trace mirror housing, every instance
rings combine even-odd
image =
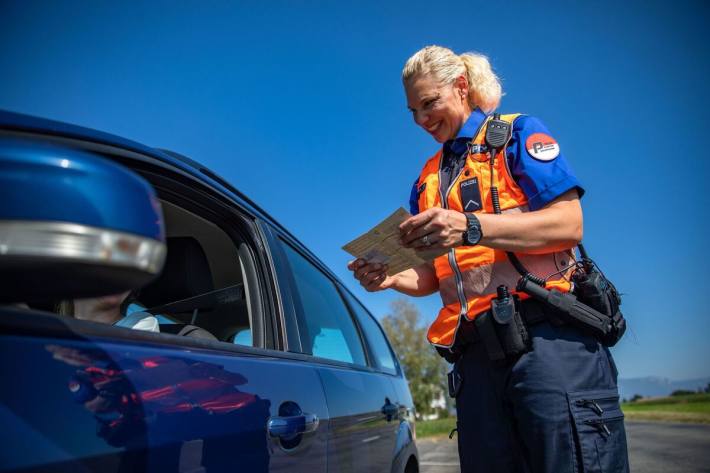
[[[0,271],[0,303],[40,301],[101,296],[138,288],[148,283],[160,273],[166,256],[165,234],[162,211],[155,192],[148,182],[133,172],[101,156],[72,148],[33,140],[0,135]]]

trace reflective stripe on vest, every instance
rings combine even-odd
[[[516,293],[515,288],[520,275],[511,264],[504,251],[478,245],[473,247],[458,247],[433,260],[443,306],[428,332],[428,340],[434,345],[447,348],[452,346],[460,323],[464,316],[470,321],[490,307],[498,286],[505,285],[522,300],[528,298],[527,294]],[[419,189],[426,182],[418,201],[420,212],[436,206],[463,212],[460,190],[461,181],[477,178],[482,200],[482,208],[474,213],[494,213],[490,192],[491,175],[488,153],[469,154],[463,167],[448,189],[439,189],[442,155],[441,150],[425,164],[418,182]],[[570,290],[569,278],[574,258],[572,250],[538,255],[518,254],[519,259],[530,272],[547,279],[546,287],[566,292]],[[509,172],[505,151],[497,155],[495,163],[495,177],[502,213],[528,212],[527,198]],[[487,122],[473,140],[473,144],[484,145]],[[502,119],[512,124],[519,114],[501,116]],[[482,148],[473,146],[474,151]]]

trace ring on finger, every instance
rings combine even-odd
[[[431,246],[432,243],[429,240],[429,235],[424,235],[421,239],[422,243],[426,246]]]

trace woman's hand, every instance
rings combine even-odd
[[[373,292],[391,288],[404,294],[416,297],[429,295],[438,291],[438,281],[433,264],[428,262],[416,267],[403,271],[392,276],[386,276],[387,266],[377,263],[369,263],[361,258],[348,262],[348,269],[354,272],[354,276],[367,291]]]
[[[438,207],[433,207],[406,220],[399,226],[402,245],[419,251],[437,249],[449,249],[461,245],[463,238],[463,234],[467,229],[467,219],[463,213]]]
[[[353,271],[355,277],[368,292],[375,292],[390,288],[394,285],[395,281],[394,277],[386,275],[387,266],[379,263],[369,263],[363,259],[359,258],[348,263],[348,269]]]

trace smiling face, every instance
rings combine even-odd
[[[405,84],[408,106],[413,115],[414,121],[426,131],[433,136],[436,141],[441,143],[454,138],[471,113],[471,109],[467,100],[468,88],[466,80],[463,76],[458,78],[453,84],[441,84],[428,75],[414,77]]]

